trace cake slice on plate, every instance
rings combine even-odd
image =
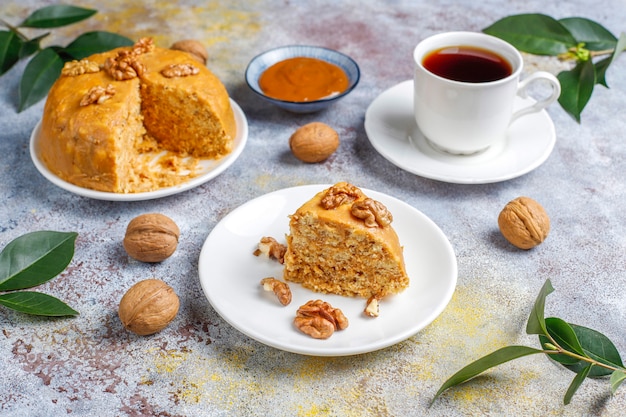
[[[379,299],[387,295],[402,292],[409,284],[409,278],[406,273],[402,248],[395,230],[391,227],[392,216],[388,209],[381,203],[366,196],[360,188],[342,181],[317,194],[299,208],[290,218],[290,233],[287,237],[287,250],[284,257],[284,280],[299,283],[306,288],[319,292]]]

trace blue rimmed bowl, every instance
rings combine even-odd
[[[348,56],[337,51],[323,47],[303,45],[288,45],[269,50],[258,55],[251,60],[247,67],[245,75],[248,86],[258,95],[265,100],[283,109],[297,113],[310,113],[322,110],[346,96],[356,87],[360,78],[360,69],[356,62]],[[297,57],[316,58],[338,66],[345,72],[348,78],[348,87],[338,95],[313,101],[306,101],[298,102],[282,100],[270,97],[264,94],[259,85],[259,78],[264,71],[271,66],[283,60]]]

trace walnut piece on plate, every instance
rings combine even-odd
[[[380,299],[380,296],[376,295],[372,295],[367,301],[366,306],[364,310],[364,314],[369,317],[378,317],[380,313],[379,303]]]
[[[262,237],[259,243],[257,249],[252,253],[256,256],[264,255],[266,258],[278,260],[282,265],[284,262],[284,256],[286,252],[287,248],[285,245],[281,244],[275,239],[271,237]]]
[[[272,277],[268,277],[261,280],[260,284],[263,286],[264,290],[274,292],[278,299],[280,303],[284,306],[289,305],[292,299],[292,294],[290,288],[288,284],[277,279]]]
[[[328,339],[337,330],[343,330],[349,326],[348,320],[340,309],[332,307],[330,304],[321,300],[310,300],[298,309],[294,321],[294,325],[302,332],[316,339]]]

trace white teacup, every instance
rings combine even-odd
[[[497,141],[504,140],[509,125],[520,116],[540,111],[556,100],[560,94],[560,83],[552,74],[542,71],[535,72],[520,82],[520,76],[523,66],[522,56],[516,48],[501,39],[483,33],[471,32],[448,32],[431,36],[421,41],[414,50],[415,69],[414,80],[414,111],[417,124],[421,132],[436,147],[452,154],[472,154],[486,149]],[[487,81],[457,81],[434,73],[425,67],[424,59],[437,50],[459,47],[477,49],[504,59],[509,65],[508,71],[499,79]],[[527,97],[526,89],[529,84],[538,80],[545,80],[551,85],[551,92],[549,96],[514,112],[513,108],[516,96]]]

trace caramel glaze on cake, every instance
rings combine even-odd
[[[197,175],[200,159],[219,159],[232,151],[236,130],[234,116],[226,89],[217,77],[205,67],[197,63],[188,53],[155,47],[150,39],[144,38],[132,47],[120,48],[105,53],[93,55],[85,60],[66,63],[62,74],[50,90],[44,109],[39,144],[41,158],[52,172],[70,183],[95,190],[122,193],[144,192],[178,184]],[[166,76],[164,71],[174,64],[174,76]],[[126,64],[119,65],[123,57]]]
[[[287,251],[284,258],[284,279],[290,281],[300,283],[305,287],[317,292],[332,293],[347,296],[374,297],[379,298],[402,291],[409,285],[409,279],[406,273],[402,248],[396,233],[391,226],[392,216],[383,204],[369,198],[356,186],[343,182],[319,193],[299,208],[290,218],[290,233],[287,237]]]

